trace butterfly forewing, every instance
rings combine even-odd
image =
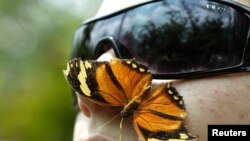
[[[63,71],[67,80],[71,86],[77,93],[90,99],[90,100],[102,105],[115,106],[125,106],[137,93],[141,91],[146,87],[148,87],[151,83],[152,78],[146,67],[137,63],[133,59],[126,60],[114,59],[109,62],[105,61],[83,61],[80,59],[72,59],[68,64],[67,70]]]
[[[135,60],[127,59],[122,60],[118,59],[114,59],[110,61],[110,65],[115,77],[120,85],[123,89],[125,96],[126,94],[127,103],[137,95],[145,89],[151,85],[152,76],[148,71],[147,67],[134,61]]]
[[[105,103],[102,97],[99,96],[94,93],[91,90],[92,87],[96,87],[97,84],[89,78],[93,78],[95,74],[94,70],[93,72],[92,70],[101,66],[103,64],[92,64],[91,61],[82,61],[81,59],[75,58],[76,59],[72,59],[67,65],[67,69],[63,71],[64,73],[64,75],[69,84],[75,92],[82,96],[89,97],[87,98],[95,99],[99,102],[101,103]],[[91,85],[88,84],[91,83]]]

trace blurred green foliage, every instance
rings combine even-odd
[[[71,49],[71,44],[74,32],[83,19],[93,14],[98,6],[95,4],[100,4],[101,0],[89,2],[85,0],[43,0],[39,1],[29,0],[1,0],[0,3],[0,141],[68,141],[72,140],[72,134],[76,112],[73,110],[71,93],[62,73],[62,69],[66,68],[66,63],[69,58]],[[93,7],[88,9],[85,7]],[[77,1],[82,3],[76,3]]]

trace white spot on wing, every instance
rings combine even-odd
[[[145,72],[146,70],[143,68],[139,68],[140,73],[141,72]]]
[[[181,139],[188,139],[188,138],[187,134],[181,133],[179,134]]]
[[[63,70],[64,75],[67,76],[68,76],[70,69],[69,64],[67,64],[67,69],[65,70]]]
[[[173,100],[179,100],[179,97],[177,96],[172,97],[175,99]]]
[[[87,76],[86,70],[87,66],[86,69],[83,63],[85,62],[81,61],[80,62],[80,73],[78,75],[78,80],[79,80],[81,84],[80,83],[80,87],[83,93],[87,96],[91,96],[90,93],[91,93],[89,87],[88,87],[86,82]],[[91,64],[88,64],[87,64],[89,68],[89,65],[90,65],[91,68]]]
[[[85,65],[86,69],[91,68],[91,64],[87,61],[85,61]]]
[[[132,65],[132,68],[136,69],[137,67],[137,66],[134,62]]]
[[[173,91],[169,89],[168,92],[168,93],[172,95],[173,93]]]

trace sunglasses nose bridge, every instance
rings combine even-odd
[[[94,54],[94,58],[96,59],[103,53],[112,48],[114,50],[116,57],[123,59],[129,59],[133,58],[133,57],[127,48],[116,39],[115,38],[111,36],[106,36],[108,37],[102,37],[104,38],[100,39],[96,46],[95,52]]]
[[[117,42],[114,37],[110,36],[106,36],[108,37],[103,37],[103,38],[99,40],[95,48],[94,57],[94,59],[97,59],[100,55],[104,53],[108,50],[112,48],[114,50],[115,54],[118,58],[122,58],[120,57],[122,56],[120,50],[119,52],[119,47],[117,43]]]

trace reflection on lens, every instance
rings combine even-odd
[[[189,72],[207,70],[216,69],[238,65],[241,61],[242,57],[243,49],[246,43],[247,32],[246,28],[250,25],[246,16],[227,6],[213,2],[201,1],[203,2],[180,0],[168,0],[148,4],[134,9],[127,13],[122,26],[119,40],[126,46],[134,57],[139,61],[148,65],[153,73],[170,73]]]

